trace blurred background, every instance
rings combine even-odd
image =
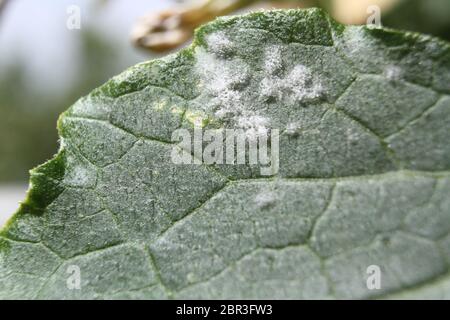
[[[331,13],[337,20],[349,24],[364,24],[373,12],[369,9],[371,5],[377,5],[381,11],[381,23],[385,26],[431,34],[450,40],[450,0],[300,0],[282,1],[228,0],[56,0],[0,0],[0,227],[17,208],[19,201],[23,200],[26,192],[29,169],[51,158],[58,148],[56,122],[58,115],[82,96],[131,65],[163,55],[188,43],[194,29],[199,25],[212,19],[216,16],[257,9],[321,6]],[[75,18],[79,10],[79,28],[67,20]]]

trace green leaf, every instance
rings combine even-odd
[[[450,297],[450,97],[450,44],[428,36],[366,27],[345,27],[330,20],[320,9],[252,13],[244,16],[222,18],[199,29],[192,46],[172,56],[134,66],[83,98],[62,115],[58,124],[62,146],[56,158],[31,171],[31,186],[26,200],[1,233],[0,242],[0,298],[319,298]],[[257,166],[235,165],[175,165],[171,160],[171,133],[180,128],[190,129],[201,116],[206,128],[240,128],[251,131],[261,122],[280,130],[280,171],[272,177],[262,176]],[[368,290],[368,266],[379,266],[381,273],[381,290]],[[80,268],[80,290],[70,286],[73,266]]]

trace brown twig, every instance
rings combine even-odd
[[[259,0],[198,0],[196,1],[191,1],[186,5],[179,5],[163,11],[149,14],[140,19],[134,28],[131,35],[133,43],[138,46],[156,52],[164,52],[176,48],[191,38],[193,32],[196,27],[213,19],[218,16],[228,14],[234,11],[247,6]]]

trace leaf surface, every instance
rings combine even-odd
[[[278,298],[283,299],[449,297],[450,231],[450,46],[446,42],[423,35],[363,27],[345,27],[334,22],[320,9],[263,12],[219,19],[198,30],[193,45],[179,53],[132,67],[80,100],[61,116],[58,125],[62,146],[54,159],[31,171],[31,186],[26,201],[0,234],[0,298],[145,298]],[[205,119],[205,128],[243,129],[247,134],[263,126],[280,129],[280,172],[270,177],[261,175],[258,166],[234,165],[178,165],[171,162],[172,134],[177,128],[191,129],[199,119]],[[373,264],[381,268],[381,290],[367,289],[367,268]],[[69,285],[73,265],[80,269],[81,289],[71,289]]]

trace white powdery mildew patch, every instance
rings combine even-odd
[[[299,64],[286,71],[283,62],[283,53],[284,47],[280,45],[269,45],[265,51],[262,73],[253,72],[248,64],[240,58],[234,57],[230,53],[234,52],[234,44],[223,32],[217,32],[206,36],[207,49],[200,47],[196,48],[196,63],[195,70],[200,77],[203,94],[206,102],[200,106],[206,114],[212,114],[214,118],[230,123],[237,129],[243,129],[249,139],[268,134],[271,123],[270,119],[262,113],[261,98],[266,101],[271,98],[286,104],[291,105],[306,103],[321,99],[324,93],[322,85],[318,78],[306,66]],[[257,81],[259,88],[251,86],[251,81]]]
[[[261,136],[267,136],[269,131],[268,129],[269,123],[268,119],[264,117],[256,115],[252,115],[248,116],[243,115],[237,119],[237,123],[238,127],[244,129],[246,133],[246,137],[250,140],[255,141]]]
[[[208,47],[208,51],[202,48],[197,48],[196,55],[197,60],[196,67],[196,71],[200,76],[204,90],[208,97],[209,102],[205,111],[213,112],[215,118],[232,123],[236,127],[244,130],[248,138],[257,137],[258,134],[266,133],[269,125],[269,120],[265,117],[259,115],[248,107],[252,102],[251,94],[245,91],[251,77],[251,71],[249,66],[244,61],[235,58],[229,59],[224,58],[223,54],[227,52],[233,45],[231,41],[221,32],[207,36]]]
[[[267,99],[272,98],[278,101],[286,101],[292,104],[310,102],[320,99],[324,95],[324,90],[321,83],[313,74],[310,69],[305,66],[300,64],[295,66],[286,76],[282,77],[278,75],[282,69],[281,47],[277,46],[275,47],[270,47],[266,50],[265,59],[265,74],[260,87],[262,96]]]
[[[300,124],[297,122],[290,122],[292,123],[288,123],[286,127],[285,133],[290,136],[294,136],[298,134],[301,128]]]
[[[277,195],[272,192],[261,192],[254,198],[254,202],[259,209],[265,209],[270,207],[274,205],[277,199]]]
[[[270,46],[266,51],[265,59],[264,63],[265,71],[270,75],[275,75],[281,72],[283,66],[282,63],[282,58],[281,47],[279,46]]]
[[[323,89],[321,84],[316,81],[313,77],[312,72],[306,67],[302,65],[297,65],[289,74],[282,84],[285,90],[293,92],[293,97],[295,101],[302,102],[306,100],[315,100],[319,98],[323,95]]]
[[[207,41],[209,51],[220,56],[226,55],[227,54],[231,52],[233,48],[233,44],[227,37],[223,32],[218,32],[211,34],[206,37],[206,43]]]
[[[393,65],[389,65],[385,68],[384,73],[385,76],[388,80],[393,81],[397,81],[402,79],[403,73],[402,69],[400,67]]]
[[[204,88],[207,94],[212,97],[211,101],[211,105],[215,111],[215,116],[220,119],[224,119],[227,117],[231,117],[244,111],[244,107],[242,93],[239,88],[245,85],[249,80],[250,73],[248,66],[241,61],[233,60],[226,60],[220,59],[200,48],[196,51],[197,59],[196,71],[201,77]]]
[[[348,128],[346,131],[346,137],[348,148],[348,150],[351,150],[352,146],[353,145],[358,143],[358,141],[361,141],[361,133],[353,128]]]
[[[92,179],[92,173],[87,169],[79,165],[72,167],[72,169],[64,178],[65,183],[69,185],[84,186],[88,185],[91,181]]]

